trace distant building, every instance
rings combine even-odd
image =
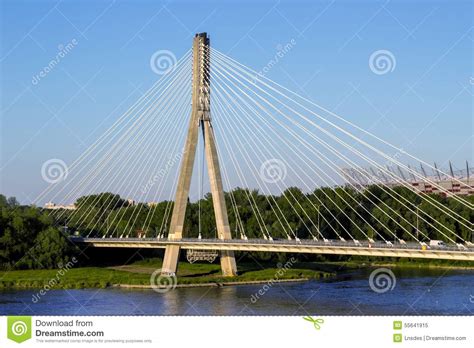
[[[466,163],[466,169],[455,171],[452,168],[451,163],[449,163],[449,170],[440,171],[435,163],[433,172],[430,176],[421,164],[419,171],[412,170],[408,165],[410,171],[396,167],[386,166],[385,170],[377,170],[373,168],[364,168],[360,167],[348,168],[344,168],[341,170],[344,177],[351,186],[361,189],[371,185],[381,184],[390,187],[404,186],[409,187],[415,191],[421,193],[437,193],[446,196],[447,194],[462,195],[474,195],[474,169]]]
[[[135,206],[136,204],[135,200],[131,199],[127,199],[128,205],[131,206]]]
[[[47,202],[44,207],[45,209],[56,210],[62,209],[69,210],[75,210],[76,208],[74,204],[66,205],[56,205],[56,204],[52,202]]]
[[[149,207],[154,207],[158,205],[158,202],[148,202],[147,205]]]

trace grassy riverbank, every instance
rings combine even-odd
[[[150,285],[150,278],[154,271],[161,267],[161,260],[155,259],[149,259],[124,266],[106,267],[93,267],[73,268],[67,271],[53,270],[28,270],[0,272],[0,289],[40,289],[49,284],[50,288],[59,289],[90,288],[103,288],[121,285]],[[201,284],[223,284],[231,282],[239,282],[243,283],[250,282],[266,281],[315,279],[333,276],[334,273],[306,264],[296,264],[286,270],[273,267],[262,269],[260,265],[246,264],[239,264],[239,275],[235,277],[222,277],[219,264],[191,264],[182,262],[179,266],[177,277],[177,283],[182,285]]]
[[[416,260],[416,262],[406,261],[372,260],[374,261],[352,259],[348,261],[318,262],[299,262],[284,268],[278,268],[273,264],[238,263],[239,275],[235,277],[222,277],[219,264],[198,263],[192,264],[185,262],[180,262],[177,278],[178,285],[221,285],[239,283],[253,283],[257,282],[317,279],[330,277],[340,272],[355,269],[378,267],[385,267],[401,269],[474,269],[474,264],[467,262],[451,261]],[[86,267],[72,268],[66,271],[56,270],[26,270],[0,271],[0,289],[41,289],[48,286],[54,289],[103,288],[114,286],[146,287],[151,285],[150,279],[152,274],[162,266],[161,259],[150,258],[127,265],[104,267]]]

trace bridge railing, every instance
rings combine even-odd
[[[370,242],[361,240],[356,243],[351,240],[346,241],[334,240],[327,241],[302,239],[303,240],[279,240],[251,239],[244,240],[240,239],[208,239],[186,238],[179,240],[175,240],[175,242],[180,242],[184,244],[248,244],[271,245],[289,245],[293,246],[297,245],[308,246],[314,245],[316,246],[339,247],[362,248],[406,249],[413,250],[419,250],[423,248],[419,243],[409,242],[405,244],[397,243],[388,244],[380,241]],[[72,240],[78,242],[99,242],[104,241],[125,242],[145,242],[166,243],[170,241],[166,238],[159,239],[155,238],[93,238],[71,237]],[[465,251],[474,252],[474,248],[468,246],[461,248],[460,246],[448,244],[443,246],[426,246],[429,250],[452,251]]]

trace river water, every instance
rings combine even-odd
[[[409,270],[395,270],[396,281],[395,286],[382,293],[378,293],[371,289],[369,282],[370,270],[361,270],[344,273],[332,279],[314,280],[306,282],[262,284],[199,288],[178,288],[165,293],[158,293],[152,290],[94,289],[68,290],[51,290],[35,302],[31,300],[37,290],[0,291],[0,315],[22,314],[29,315],[468,315],[474,313],[474,270]]]

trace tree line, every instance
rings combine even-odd
[[[0,269],[4,270],[19,269],[45,269],[60,268],[71,260],[76,251],[67,240],[67,238],[57,227],[53,218],[42,209],[30,206],[21,206],[14,197],[7,198],[3,195],[0,195]]]
[[[249,238],[262,238],[262,230],[275,238],[285,239],[288,233],[302,239],[322,234],[329,239],[337,239],[339,235],[349,240],[348,232],[356,239],[363,240],[367,238],[394,241],[393,232],[398,238],[409,241],[414,235],[421,240],[438,239],[450,242],[449,238],[457,242],[473,240],[472,225],[474,221],[474,211],[456,199],[435,194],[422,196],[405,187],[387,188],[373,185],[360,192],[349,187],[320,188],[306,194],[296,187],[289,188],[279,195],[265,195],[257,191],[239,188],[225,194],[230,225],[233,238],[239,238],[242,232]],[[106,235],[135,237],[139,235],[150,237],[166,236],[174,202],[163,201],[151,206],[145,203],[132,204],[118,195],[110,192],[80,197],[75,203],[76,210],[49,210],[32,206],[21,206],[16,199],[0,195],[0,269],[58,268],[78,255],[78,250],[67,239],[70,234],[99,237]],[[202,238],[216,238],[216,230],[211,193],[199,200],[188,204],[185,218],[184,237],[195,238],[201,233]],[[450,209],[469,221],[467,227],[451,216],[435,207],[430,201]],[[257,252],[256,258],[267,261],[272,256]],[[474,205],[474,196],[464,196],[463,200]]]
[[[385,239],[391,241],[396,239],[393,234],[404,240],[413,240],[414,235],[421,240],[438,239],[450,242],[449,238],[457,242],[461,241],[457,236],[468,241],[472,241],[472,224],[474,220],[474,211],[454,198],[435,194],[423,196],[405,187],[386,188],[374,185],[360,191],[348,187],[326,188],[319,188],[307,194],[295,187],[289,188],[279,195],[265,195],[255,190],[237,188],[225,194],[229,220],[233,238],[239,238],[242,232],[249,238],[262,238],[262,231],[274,238],[286,238],[288,233],[302,239],[322,235],[329,239],[337,239],[339,235],[349,240],[348,234],[357,239]],[[77,209],[73,211],[66,211],[56,223],[61,226],[67,224],[68,229],[84,236],[100,237],[106,235],[135,237],[139,235],[155,237],[161,234],[166,235],[173,206],[173,202],[163,201],[151,206],[144,203],[132,205],[118,195],[110,193],[103,193],[79,198],[75,204]],[[211,194],[209,193],[196,202],[188,202],[184,228],[184,236],[189,237],[216,238],[216,228]],[[436,203],[457,213],[471,223],[465,226],[448,214],[435,207]],[[474,205],[474,195],[460,198]]]

